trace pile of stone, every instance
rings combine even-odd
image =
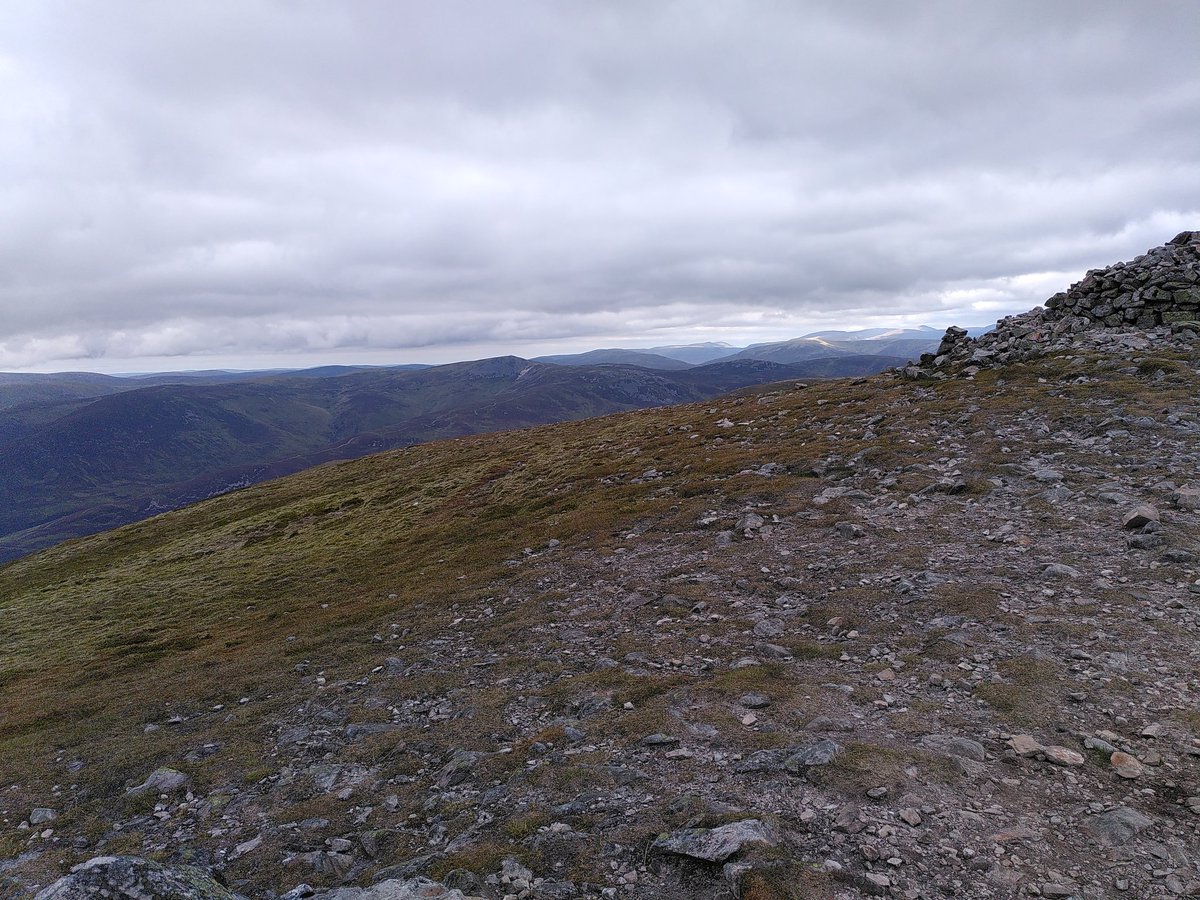
[[[972,340],[964,328],[949,327],[936,353],[923,355],[918,363],[898,370],[909,377],[946,377],[974,366],[984,367],[1023,361],[1060,349],[1143,349],[1152,345],[1171,344],[1190,345],[1200,334],[1200,231],[1185,231],[1166,244],[1128,262],[1088,272],[1082,280],[1048,299],[1044,305],[1024,314],[1000,319],[994,330]]]

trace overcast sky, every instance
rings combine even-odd
[[[784,339],[821,328],[911,324],[981,324],[1032,307],[1091,268],[1130,258],[1200,222],[1200,2],[961,2],[753,2],[353,0],[4,0],[0,24],[0,369],[138,369],[346,362],[433,362],[492,355],[717,340],[733,343]]]

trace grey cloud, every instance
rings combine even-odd
[[[507,353],[516,343],[606,336],[637,344],[645,337],[783,339],[805,328],[889,320],[977,323],[1029,307],[1090,267],[1134,255],[1200,220],[1200,173],[1192,132],[1200,115],[1199,6],[1173,3],[795,4],[767,3],[318,3],[253,0],[159,4],[17,0],[0,45],[0,277],[0,368],[44,364],[54,358],[242,354],[250,361],[273,353],[473,345]]]

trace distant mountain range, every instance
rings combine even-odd
[[[790,340],[737,347],[722,343],[664,346],[645,348],[617,348],[594,350],[583,353],[538,357],[537,361],[562,365],[635,365],[664,370],[677,370],[686,365],[701,365],[720,360],[739,359],[756,359],[790,365],[823,359],[869,357],[881,357],[876,371],[919,357],[923,353],[936,351],[944,332],[929,326],[914,328],[878,328],[853,331],[820,331]],[[972,334],[984,333],[988,328],[967,329]],[[864,364],[857,363],[847,366],[853,368]],[[838,366],[828,366],[834,372]]]
[[[819,336],[742,348],[718,344],[603,350],[531,360],[505,357],[440,366],[359,367],[331,366],[296,371],[182,372],[120,377],[83,373],[0,376],[0,563],[66,539],[122,525],[205,498],[332,460],[346,459],[435,439],[565,421],[626,410],[701,400],[751,385],[795,378],[823,378],[867,375],[904,363],[938,341],[928,335],[878,331]]]

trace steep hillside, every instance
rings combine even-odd
[[[0,569],[6,637],[0,655],[5,881],[10,895],[26,897],[82,859],[124,853],[203,865],[244,895],[427,874],[479,895],[498,896],[521,878],[542,879],[531,896],[725,897],[733,884],[748,897],[1097,895],[1117,883],[1139,898],[1191,889],[1197,850],[1198,741],[1197,494],[1177,481],[1200,465],[1200,357],[1170,343],[1122,358],[1071,352],[935,383],[892,377],[751,389],[738,398],[425,445],[315,469],[57,548]]]
[[[72,537],[118,526],[231,489],[293,472],[324,461],[348,458],[437,438],[588,417],[609,412],[697,400],[743,386],[812,373],[769,363],[740,361],[695,371],[659,372],[627,367],[559,367],[507,357],[414,370],[390,368],[319,377],[310,372],[215,383],[157,385],[96,397],[30,405],[8,410],[0,424],[0,562]]]

